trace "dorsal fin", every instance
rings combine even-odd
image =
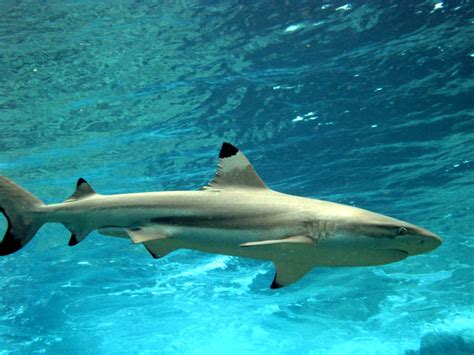
[[[245,188],[267,189],[267,187],[258,175],[244,154],[231,144],[224,142],[221,147],[216,175],[210,183],[202,188],[202,190],[213,189],[219,189],[236,187]]]
[[[91,196],[96,194],[95,190],[89,185],[85,179],[81,178],[79,178],[76,185],[76,191],[64,202],[69,202],[77,200],[83,198]]]

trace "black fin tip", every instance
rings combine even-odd
[[[159,259],[159,256],[158,256],[154,253],[146,246],[145,247],[146,249],[154,259]]]
[[[87,183],[87,181],[81,177],[81,178],[78,179],[77,183],[77,187],[78,187],[83,184],[86,183]]]
[[[70,246],[74,246],[78,244],[79,243],[77,239],[77,236],[74,234],[72,234],[68,244]]]
[[[4,208],[0,208],[0,213],[2,213],[6,219],[8,225],[7,230],[3,239],[0,243],[0,256],[5,256],[13,253],[19,250],[23,247],[20,240],[14,238],[11,232],[12,227],[12,223]]]
[[[0,245],[0,256],[4,256],[9,255],[21,249],[23,246],[20,240],[14,239],[11,233],[7,232],[8,233],[4,236],[3,240]]]
[[[238,153],[239,151],[236,147],[230,144],[231,143],[224,142],[222,145],[219,155],[219,158],[227,158],[232,156]]]
[[[284,287],[283,285],[278,284],[276,280],[277,278],[277,274],[275,274],[275,276],[270,287],[272,289],[278,289]]]

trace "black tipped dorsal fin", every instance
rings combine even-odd
[[[203,190],[212,189],[235,188],[248,188],[267,189],[267,187],[258,175],[244,154],[231,144],[224,142],[220,150],[217,171],[215,176],[211,182],[202,188]]]
[[[64,202],[69,202],[73,201],[94,195],[96,194],[95,190],[89,185],[85,179],[81,178],[79,178],[76,185],[76,191]]]

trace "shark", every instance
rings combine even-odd
[[[75,246],[94,230],[103,235],[128,239],[137,244],[142,244],[154,258],[161,258],[178,249],[190,249],[204,252],[271,261],[275,267],[275,274],[270,288],[275,289],[294,284],[315,267],[341,267],[382,265],[403,260],[409,257],[432,251],[443,243],[438,235],[414,224],[352,206],[277,192],[267,186],[241,151],[232,144],[224,142],[220,150],[216,174],[210,182],[198,190],[190,191],[168,191],[105,195],[97,193],[85,179],[79,177],[74,193],[62,203],[45,205],[40,199],[5,177],[0,177],[0,209],[7,221],[7,229],[0,246],[0,255],[5,256],[22,249],[45,223],[61,223],[72,233],[68,245]]]

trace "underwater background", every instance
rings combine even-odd
[[[472,1],[249,1],[211,0],[167,1],[0,1],[0,174],[13,179],[47,203],[60,202],[73,193],[77,177],[85,178],[100,193],[198,189],[213,177],[221,142],[230,141],[245,153],[268,186],[282,192],[357,206],[418,224],[442,236],[444,245],[430,253],[379,267],[317,268],[291,287],[270,291],[274,268],[270,262],[181,250],[155,261],[142,246],[94,233],[76,247],[68,247],[69,232],[61,225],[45,225],[25,249],[0,259],[0,353],[161,353],[218,354],[243,353],[336,354],[472,354],[474,350],[474,5]],[[8,225],[2,216],[0,227],[2,236]]]

